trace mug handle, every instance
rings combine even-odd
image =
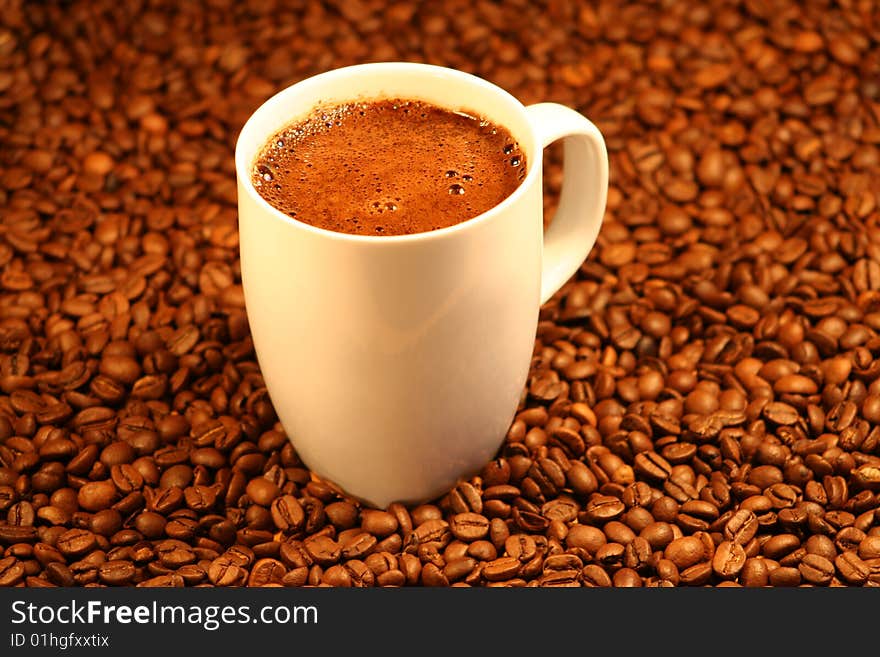
[[[579,268],[586,258],[595,242],[604,214],[608,188],[608,157],[604,139],[595,125],[575,110],[557,103],[539,103],[525,107],[527,115],[543,149],[558,139],[564,139],[564,157],[563,182],[558,210],[544,236],[541,290],[541,304],[545,303]]]

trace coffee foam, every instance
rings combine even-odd
[[[464,112],[455,112],[416,100],[391,99],[348,104],[320,109],[304,120],[287,127],[268,140],[256,161],[251,177],[257,190],[269,203],[293,218],[329,230],[364,235],[399,235],[430,231],[466,221],[497,205],[516,189],[526,174],[525,156],[511,135],[503,128]]]

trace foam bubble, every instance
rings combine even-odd
[[[259,175],[260,173],[260,178],[264,181],[272,181],[274,178],[272,173],[268,166],[264,165],[259,165],[257,168]]]

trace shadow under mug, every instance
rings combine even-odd
[[[246,307],[258,361],[278,418],[306,466],[367,504],[383,508],[392,502],[419,503],[441,495],[462,478],[475,474],[497,453],[520,401],[531,361],[540,306],[576,272],[594,244],[604,213],[608,182],[608,161],[603,137],[591,122],[570,108],[548,102],[525,107],[503,89],[467,73],[431,65],[389,62],[351,66],[310,77],[270,97],[247,121],[236,144],[241,268]],[[399,236],[361,236],[324,230],[296,220],[276,209],[258,194],[251,181],[252,166],[263,145],[280,129],[309,115],[316,106],[391,97],[409,98],[475,114],[507,128],[526,154],[528,173],[516,191],[496,206],[469,221],[435,231]],[[564,181],[559,207],[548,231],[543,234],[542,150],[556,139],[564,139]]]

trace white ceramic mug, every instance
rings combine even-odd
[[[604,213],[608,180],[607,150],[599,130],[578,112],[558,104],[542,103],[525,107],[506,91],[480,78],[456,70],[414,63],[375,63],[341,68],[301,81],[270,98],[247,120],[236,145],[241,265],[246,306],[257,356],[270,396],[282,424],[306,466],[368,504],[383,507],[393,501],[416,503],[441,495],[463,477],[475,474],[499,449],[526,385],[540,306],[580,267],[595,241]],[[399,236],[361,236],[329,231],[290,218],[259,196],[250,179],[253,162],[267,140],[286,125],[306,117],[319,105],[390,97],[417,99],[455,110],[464,110],[506,127],[526,154],[528,173],[515,192],[496,206],[471,220],[435,231]],[[565,139],[564,183],[557,213],[545,235],[542,220],[542,151],[551,141]]]

